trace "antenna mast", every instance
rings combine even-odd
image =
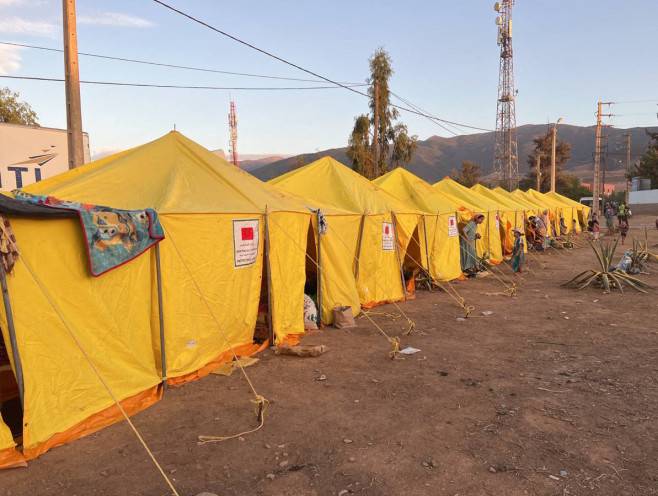
[[[237,117],[235,108],[235,104],[232,99],[230,102],[230,113],[228,117],[229,122],[230,134],[230,144],[229,151],[232,163],[237,167],[239,167],[238,153],[237,148]]]
[[[503,0],[494,4],[494,10],[500,14],[496,18],[496,23],[498,27],[498,44],[500,48],[500,61],[496,124],[493,168],[495,177],[506,190],[512,190],[518,187],[518,152],[515,101],[517,92],[514,87],[512,33],[512,7],[515,0]]]

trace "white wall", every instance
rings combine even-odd
[[[632,191],[630,193],[629,205],[654,204],[658,204],[658,188],[653,190]]]
[[[8,191],[48,178],[68,170],[68,155],[67,134],[65,130],[0,123],[0,189]],[[85,164],[90,161],[88,134],[83,135]]]

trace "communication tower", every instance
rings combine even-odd
[[[502,187],[510,191],[518,187],[519,174],[518,167],[518,153],[515,100],[517,93],[514,86],[512,33],[512,8],[515,0],[503,0],[494,4],[494,9],[498,14],[495,21],[498,28],[497,42],[500,47],[499,79],[493,168],[495,177],[500,183]]]
[[[238,136],[237,131],[237,117],[235,108],[235,104],[232,99],[230,102],[230,113],[228,117],[229,121],[230,134],[230,138],[229,153],[231,158],[231,162],[237,167],[239,167],[238,153],[237,148],[237,140]]]

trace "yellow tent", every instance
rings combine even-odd
[[[155,249],[97,278],[89,275],[79,220],[71,218],[52,219],[10,218],[22,256],[8,282],[24,379],[25,397],[23,443],[28,460],[55,446],[93,432],[122,418],[78,346],[78,342],[128,414],[138,411],[159,400],[163,378],[175,384],[203,376],[230,358],[229,343],[241,354],[252,354],[263,346],[254,342],[254,330],[262,295],[271,297],[270,314],[277,343],[304,332],[303,306],[306,271],[305,257],[311,214],[305,207],[233,166],[175,131],[153,142],[86,165],[25,188],[30,193],[53,196],[62,199],[127,209],[155,208],[165,229],[165,238],[159,245],[162,271],[165,365],[161,360],[160,331]],[[9,339],[6,315],[0,311],[0,322],[6,343]],[[239,238],[245,225],[251,227],[249,243]],[[192,276],[206,298],[214,316],[209,312]],[[269,248],[270,256],[264,257],[264,247]]]
[[[576,213],[578,222],[577,229],[577,233],[582,232],[582,227],[587,225],[587,222],[589,217],[590,207],[573,200],[556,192],[546,192],[545,196],[553,198],[568,208],[570,208]]]
[[[562,216],[562,210],[553,199],[533,189],[528,189],[525,193],[527,196],[537,203],[545,207],[543,208],[549,210],[553,229],[553,235],[560,236],[560,220]],[[571,215],[569,215],[568,224],[570,229],[571,223]]]
[[[333,236],[327,235],[323,240],[327,248],[342,256],[345,264],[351,268],[356,279],[360,302],[363,307],[405,299],[405,287],[401,277],[401,266],[407,254],[422,263],[423,249],[417,233],[421,213],[392,196],[346,166],[329,157],[325,157],[274,179],[269,182],[282,191],[296,195],[316,204],[336,209],[350,211],[352,215],[337,222],[333,215],[328,216],[329,225],[334,223]],[[346,284],[346,279],[334,281],[338,284]],[[338,272],[345,274],[344,268]]]
[[[481,236],[481,240],[476,243],[477,252],[478,256],[483,256],[484,253],[489,253],[490,262],[497,264],[502,262],[503,256],[501,238],[499,233],[501,221],[498,205],[475,192],[465,187],[448,177],[447,177],[432,186],[451,198],[469,212],[462,211],[460,222],[464,223],[470,221],[473,214],[482,214],[486,216],[485,222],[478,227],[478,232]]]
[[[519,227],[523,233],[522,236],[524,240],[524,248],[526,247],[525,236],[525,208],[519,202],[503,196],[488,188],[480,184],[476,184],[471,189],[488,199],[498,206],[503,213],[500,220],[505,223],[504,228],[500,230],[505,255],[511,255],[514,247],[515,240],[513,230]]]
[[[528,190],[528,193],[532,196],[543,200],[545,204],[549,205],[552,211],[556,212],[556,226],[558,235],[562,233],[569,233],[574,232],[574,225],[575,227],[575,233],[580,232],[578,220],[578,211],[571,206],[567,204],[555,197],[545,193],[541,193],[535,190]],[[564,219],[564,227],[560,230],[560,220]]]
[[[526,218],[530,216],[536,216],[541,214],[541,207],[538,205],[526,199],[525,195],[516,195],[498,186],[493,191],[500,196],[511,200],[516,202],[523,207],[526,213]]]
[[[459,209],[459,205],[435,189],[429,184],[405,169],[399,167],[376,179],[374,183],[408,205],[421,211],[427,213],[423,215],[425,229],[423,234],[427,235],[430,271],[433,278],[440,280],[452,280],[458,278],[462,275],[460,260],[460,251],[456,213]]]

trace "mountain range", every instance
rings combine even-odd
[[[418,142],[418,148],[411,162],[404,167],[430,183],[435,183],[451,173],[452,169],[460,169],[462,161],[470,160],[480,165],[485,176],[492,173],[495,132],[486,132],[474,134],[454,136],[449,138],[436,136]],[[572,146],[571,157],[563,170],[576,175],[584,182],[591,182],[593,174],[594,154],[596,143],[596,126],[585,127],[568,125],[558,125],[558,140],[564,140]],[[631,134],[632,151],[631,160],[637,160],[645,152],[649,139],[642,127],[626,129],[604,128],[603,144],[607,141],[607,156],[605,163],[607,174],[605,182],[622,185],[625,181],[624,174],[626,166],[626,151],[621,150],[622,135]],[[285,173],[295,167],[301,157],[305,165],[324,156],[330,156],[345,164],[350,164],[345,148],[335,148],[327,150],[289,157],[250,169],[249,172],[260,179],[266,181]],[[544,134],[549,128],[546,124],[540,125],[525,125],[518,127],[519,173],[524,174],[531,170],[527,159],[533,147],[533,139]]]

